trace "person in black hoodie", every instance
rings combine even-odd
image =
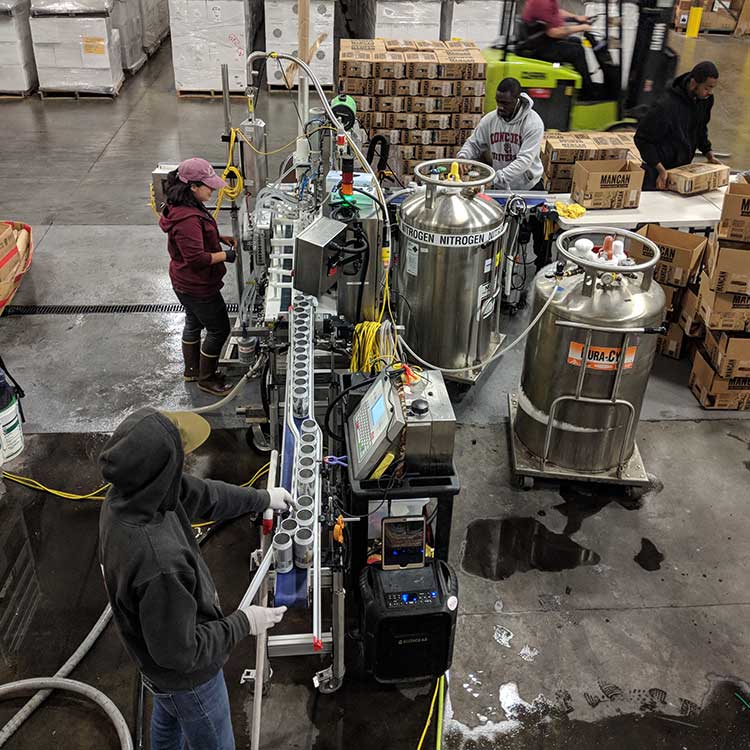
[[[227,263],[236,262],[235,241],[233,237],[220,235],[216,222],[205,206],[215,190],[226,188],[226,182],[216,174],[211,164],[202,158],[194,157],[184,161],[167,176],[166,204],[159,219],[159,226],[168,236],[168,250],[170,257],[169,274],[175,294],[185,308],[186,316],[182,339],[182,349],[185,367],[184,379],[189,382],[197,380],[199,389],[217,396],[226,395],[232,387],[217,369],[219,356],[231,330],[227,308],[221,293]],[[201,346],[201,333],[204,328],[208,332]]]
[[[634,140],[643,160],[645,173],[643,190],[667,189],[667,170],[691,163],[697,148],[706,156],[708,162],[717,164],[708,135],[708,126],[714,101],[713,91],[718,81],[719,73],[714,63],[705,61],[698,64],[689,72],[675,78],[671,86],[657,101],[638,125]]]
[[[200,553],[191,522],[233,518],[249,512],[261,513],[270,507],[277,511],[287,511],[294,502],[285,489],[260,490],[245,489],[218,481],[200,479],[183,473],[184,456],[206,440],[211,428],[201,416],[185,412],[167,413],[144,407],[127,417],[117,428],[99,456],[103,475],[111,485],[101,509],[99,525],[99,558],[114,620],[128,653],[139,666],[145,685],[154,695],[151,729],[151,750],[181,750],[186,739],[191,750],[233,750],[235,746],[223,667],[233,647],[247,635],[255,635],[281,621],[286,608],[247,607],[224,616],[211,574]]]

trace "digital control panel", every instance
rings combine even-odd
[[[438,590],[428,590],[426,591],[392,592],[385,594],[385,601],[387,609],[397,609],[413,607],[423,605],[432,605],[438,598]]]
[[[353,464],[353,472],[356,479],[367,479],[377,467],[394,441],[400,434],[406,423],[405,417],[397,389],[385,372],[371,386],[348,420],[349,442],[349,454]]]

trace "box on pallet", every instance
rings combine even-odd
[[[691,195],[716,189],[729,183],[730,171],[729,166],[704,163],[694,163],[687,165],[667,170],[667,186],[670,191],[685,195]]]
[[[30,9],[28,0],[0,0],[0,93],[27,93],[37,86],[37,72],[34,57],[29,18]]]
[[[709,288],[713,291],[724,293],[731,293],[750,294],[750,244],[720,240],[709,243],[706,261],[706,270],[709,280]]]
[[[387,51],[404,52],[416,51],[415,41],[411,40],[385,39],[383,42]],[[366,40],[370,42],[374,40]]]
[[[716,373],[722,378],[743,377],[750,377],[750,333],[738,333],[732,334],[725,332],[708,330],[706,331],[705,346],[708,357]]]
[[[750,329],[750,295],[742,294],[724,294],[710,290],[710,280],[705,272],[701,276],[699,296],[699,314],[708,329],[743,331]]]
[[[588,209],[617,209],[636,208],[639,204],[644,173],[639,163],[626,160],[593,160],[576,162],[571,189],[571,199]]]
[[[406,105],[407,111],[418,113],[458,113],[461,107],[461,100],[455,97],[448,97],[444,98],[434,97],[410,97],[406,99]]]
[[[750,183],[746,178],[742,177],[730,184],[725,194],[723,204],[718,233],[719,238],[743,242],[750,242]]]
[[[110,15],[114,3],[109,0],[104,0],[99,11],[107,15],[87,16],[83,15],[73,16],[42,15],[31,18],[31,30],[40,88],[45,91],[62,91],[113,94],[118,92],[124,78],[119,33],[112,25]],[[36,0],[32,5],[32,12],[55,13],[60,4],[51,0]]]
[[[723,409],[746,410],[750,408],[750,377],[742,377],[722,378],[714,371],[703,352],[698,351],[695,358],[689,382],[690,389],[704,408],[713,409]]]
[[[375,39],[340,39],[340,51],[361,51],[382,52],[391,48],[386,45],[389,40]]]
[[[444,130],[419,129],[408,132],[408,143],[418,145],[457,145],[458,135],[455,130]]]
[[[339,78],[370,78],[373,76],[374,54],[372,51],[362,50],[347,50],[341,49],[339,56]]]
[[[404,57],[406,68],[406,77],[410,79],[435,79],[439,77],[438,60],[434,52],[426,51],[404,52]]]
[[[377,78],[400,79],[405,77],[406,69],[405,57],[403,53],[385,51],[372,53],[373,65],[373,76]]]
[[[684,289],[681,298],[679,317],[679,324],[688,336],[693,338],[702,337],[704,330],[704,325],[699,313],[699,294],[689,287]]]
[[[573,164],[579,161],[593,159],[596,155],[593,145],[587,135],[582,133],[557,133],[545,135],[543,156],[546,163],[566,163]]]
[[[659,247],[661,255],[653,276],[658,282],[683,287],[698,277],[707,241],[704,236],[680,231],[651,224],[641,228],[637,233],[653,241]],[[654,256],[649,248],[637,242],[631,242],[627,253],[635,259],[642,262]]]
[[[677,323],[670,323],[666,334],[658,337],[657,342],[657,352],[665,356],[675,359],[680,359],[682,355],[685,339],[685,332]]]

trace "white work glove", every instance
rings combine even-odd
[[[250,634],[255,636],[271,628],[282,620],[284,615],[287,610],[286,606],[271,608],[252,605],[240,609],[247,617],[249,624],[249,630]]]
[[[288,491],[283,488],[273,488],[268,490],[270,498],[269,508],[276,512],[285,513],[296,509],[297,505]]]

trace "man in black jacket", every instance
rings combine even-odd
[[[714,100],[713,91],[718,81],[719,73],[715,64],[707,60],[698,64],[689,72],[675,78],[671,86],[659,99],[640,122],[635,135],[635,143],[640,152],[646,173],[643,186],[644,190],[667,189],[667,170],[691,163],[697,148],[706,156],[709,163],[720,163],[714,156],[708,134],[708,125]]]
[[[112,486],[101,509],[99,551],[100,561],[113,616],[127,651],[139,666],[145,684],[154,695],[151,729],[151,750],[182,750],[186,743],[194,750],[235,750],[223,665],[233,647],[246,636],[256,635],[280,621],[286,609],[249,606],[225,616],[220,608],[216,587],[198,548],[191,522],[232,518],[250,512],[260,513],[269,508],[286,512],[294,502],[285,489],[262,490],[246,489],[213,480],[203,480],[183,474],[184,456],[206,440],[211,428],[203,418],[191,413],[163,413],[146,407],[131,414],[117,428],[99,457],[103,475]]]

